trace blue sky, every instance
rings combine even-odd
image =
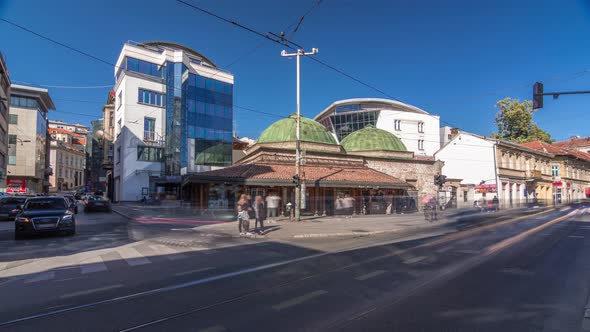
[[[294,40],[308,48],[319,47],[318,58],[403,101],[441,116],[441,125],[447,124],[485,135],[495,130],[495,102],[504,97],[529,99],[534,81],[544,81],[545,91],[590,90],[590,37],[590,4],[586,1],[499,0],[495,1],[323,0],[319,6],[306,17]],[[295,111],[295,60],[280,57],[281,47],[187,7],[173,0],[65,1],[0,0],[0,16],[98,57],[114,63],[125,41],[167,40],[184,44],[201,52],[235,75],[234,101],[237,105],[275,114],[277,118],[235,109],[234,118],[239,135],[257,138],[261,131],[274,121]],[[0,50],[5,55],[13,82],[61,86],[101,86],[114,84],[113,68],[56,45],[0,21]],[[317,0],[280,1],[266,0],[187,0],[260,31],[278,33],[297,21]],[[386,97],[305,58],[302,62],[302,114],[312,118],[335,100],[360,97]],[[565,139],[573,135],[590,136],[588,109],[590,94],[545,99],[545,108],[536,113],[535,121],[557,139]],[[48,88],[58,108],[49,118],[90,125],[90,120],[101,117],[101,105],[106,99],[109,88],[85,89]]]

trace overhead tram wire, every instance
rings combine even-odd
[[[287,40],[283,37],[271,32],[264,34],[237,22],[237,21],[228,19],[198,6],[187,2],[183,0],[175,0],[196,10],[243,29],[251,33],[288,48],[291,50],[296,51],[303,48],[301,45],[291,40]],[[314,57],[308,57],[313,61],[342,75],[360,84],[385,96],[391,99],[400,102],[404,102],[399,99],[386,92],[351,75],[329,64]],[[427,114],[437,119],[441,122],[450,126],[458,128],[460,127],[454,125],[431,114]],[[270,35],[276,37],[276,39],[269,36]]]
[[[118,69],[120,67],[113,63],[102,59],[87,52],[78,49],[36,32],[16,23],[10,21],[0,17],[0,20],[27,32],[70,50],[93,59],[100,62]],[[297,50],[293,46],[283,43],[279,40],[276,40],[234,21],[229,20],[211,12],[190,4],[181,0],[177,1],[210,15],[255,34],[259,36],[289,48],[292,50]],[[363,85],[392,99],[401,102],[402,101],[381,90],[354,77],[316,58],[309,57],[314,61],[351,79],[358,83]],[[264,115],[280,118],[280,119],[289,118],[289,116],[283,116],[233,104],[232,107]],[[97,118],[96,116],[71,112],[56,110],[55,113],[59,113],[70,114],[88,117]],[[302,46],[292,41],[287,42],[301,48]],[[69,87],[61,86],[64,88],[91,88],[89,87]],[[93,103],[95,102],[78,100],[74,102],[88,102]],[[451,124],[439,119],[442,122],[454,126]],[[216,69],[219,74],[222,70]],[[307,14],[316,7],[310,9]],[[252,50],[248,55],[254,52]],[[236,59],[232,64],[238,61]],[[318,5],[322,2],[319,0]],[[67,100],[73,102],[75,100]],[[435,117],[434,115],[428,114],[429,115]]]

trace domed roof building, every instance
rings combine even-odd
[[[413,154],[407,150],[403,142],[396,136],[384,130],[375,127],[371,125],[368,125],[363,128],[350,134],[343,139],[340,144],[347,154],[363,155],[368,156],[395,156],[403,158],[413,158]]]
[[[301,148],[304,153],[301,168],[302,191],[306,202],[301,202],[302,214],[378,214],[391,213],[400,200],[412,202],[415,210],[423,189],[434,193],[433,177],[441,165],[432,158],[415,156],[396,135],[370,125],[350,133],[338,143],[337,137],[317,121],[301,116]],[[192,187],[184,197],[190,197],[203,208],[214,206],[233,207],[239,193],[247,193],[251,195],[278,196],[282,205],[293,200],[295,165],[296,127],[295,115],[274,122],[264,130],[256,143],[246,148],[244,157],[231,167],[190,175],[184,179],[184,186]]]
[[[272,124],[262,132],[257,142],[260,144],[267,143],[273,143],[296,142],[296,116],[292,114],[288,117]],[[336,140],[326,128],[316,121],[301,116],[301,135],[300,140],[304,142],[337,145]]]

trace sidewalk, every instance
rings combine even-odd
[[[316,217],[304,217],[301,222],[291,222],[285,217],[274,222],[269,220],[265,221],[265,233],[254,236],[272,239],[292,239],[365,236],[387,233],[401,232],[423,228],[437,227],[452,224],[470,226],[474,224],[521,214],[538,212],[542,210],[522,209],[505,210],[493,213],[475,213],[471,209],[447,211],[436,222],[427,222],[421,212],[402,215],[369,215],[346,218],[342,216]],[[113,211],[133,220],[135,225],[142,227],[142,231],[160,235],[166,232],[173,233],[174,237],[184,238],[201,236],[220,237],[239,237],[237,223],[233,215],[229,215],[227,221],[209,216],[196,215],[189,209],[162,209],[125,205],[113,205]],[[250,229],[254,229],[254,220],[250,220]]]

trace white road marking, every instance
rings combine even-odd
[[[123,287],[123,285],[121,284],[117,284],[113,285],[107,286],[97,288],[80,291],[62,295],[59,297],[62,299],[74,297],[82,295],[85,295],[102,291]]]
[[[215,268],[213,267],[206,267],[204,268],[197,269],[191,270],[187,270],[189,271],[180,272],[173,275],[177,276],[180,276],[195,273],[210,270]]]
[[[297,297],[291,299],[272,306],[273,309],[277,311],[283,310],[287,308],[291,307],[317,297],[325,294],[329,292],[322,290],[316,290],[318,291],[311,292],[301,296]]]
[[[354,279],[361,281],[363,281],[377,276],[382,274],[386,272],[385,270],[378,270],[371,272],[357,277]]]
[[[215,325],[204,329],[198,330],[198,332],[222,332],[227,331],[224,327],[219,325]]]
[[[455,252],[459,253],[468,254],[478,254],[482,252],[479,250],[456,250]]]
[[[449,246],[445,247],[435,250],[435,252],[439,253],[443,253],[452,249],[452,246]]]
[[[166,255],[165,257],[171,260],[175,260],[187,258],[188,257],[184,254],[183,254],[176,250],[164,245],[151,245],[148,247],[158,253],[160,253]]]
[[[134,248],[130,247],[122,247],[116,251],[129,265],[134,266],[147,264],[151,263],[151,261],[145,257],[139,252]]]
[[[584,236],[571,235],[569,236],[567,237],[569,238],[584,238]]]
[[[6,269],[6,268],[8,264],[8,262],[0,262],[0,270],[2,270]]]
[[[503,268],[505,269],[501,269],[500,272],[505,273],[519,275],[525,276],[529,276],[535,274],[531,271],[526,270],[519,268]]]
[[[99,272],[106,271],[108,270],[101,256],[95,256],[80,262],[81,273],[84,274]]]
[[[25,283],[32,283],[36,282],[49,280],[54,278],[55,276],[55,272],[53,271],[49,271],[47,272],[43,272],[26,279],[24,282]]]
[[[417,257],[413,257],[406,259],[405,259],[402,261],[406,264],[413,264],[421,261],[427,258],[423,256],[415,256]]]
[[[79,276],[81,277],[76,277],[61,279],[53,280],[53,282],[60,282],[73,280],[85,278],[84,276]]]

